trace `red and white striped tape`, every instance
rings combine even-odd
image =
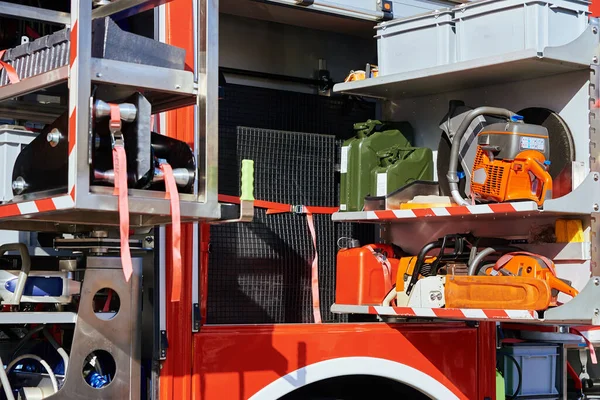
[[[527,320],[532,321],[537,320],[536,313],[530,310],[504,310],[482,309],[457,309],[435,308],[424,308],[402,307],[378,306],[344,305],[334,304],[331,308],[331,312],[338,313],[367,314],[383,316],[435,318],[458,320]]]
[[[79,0],[71,0],[71,18],[70,41],[69,68],[69,113],[68,136],[68,194],[75,200],[75,187],[77,176],[77,158],[76,144],[78,119],[77,114],[77,106],[79,98],[78,93],[78,47],[80,42],[78,21],[79,13]]]
[[[400,210],[389,210],[360,212],[360,214],[365,216],[358,219],[375,220],[389,220],[419,218],[432,217],[443,217],[473,215],[500,214],[539,211],[536,203],[527,201],[527,202],[484,204],[464,206],[429,208]],[[359,213],[351,212],[344,212],[334,216],[334,220],[340,220],[343,215],[347,217],[342,219],[352,219],[353,215]]]
[[[31,214],[41,212],[49,212],[71,208],[75,205],[73,199],[69,194],[60,196],[18,203],[7,204],[0,206],[0,218]]]

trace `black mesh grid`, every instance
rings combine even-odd
[[[348,137],[354,122],[374,117],[373,104],[354,102],[340,98],[330,98],[297,93],[239,86],[227,86],[225,98],[220,105],[220,193],[239,195],[239,165],[243,158],[255,160],[255,198],[289,204],[337,206],[339,177],[335,172],[340,143],[336,138]],[[310,279],[314,252],[305,216],[289,214],[266,215],[265,210],[257,209],[253,223],[216,226],[211,228],[207,322],[212,324],[269,323],[312,322]],[[372,240],[372,228],[353,224],[333,224],[329,215],[314,215],[318,240],[321,313],[325,322],[341,321],[345,318],[331,314],[329,309],[334,300],[336,239],[341,236],[352,236],[367,241]],[[312,131],[320,134],[288,132],[292,130]],[[245,128],[241,125],[251,125],[255,128]]]

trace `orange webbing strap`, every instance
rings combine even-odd
[[[166,191],[166,198],[170,199],[170,207],[172,219],[172,279],[171,302],[179,302],[181,298],[182,276],[181,238],[180,208],[178,191],[171,166],[167,163],[162,163],[160,167],[164,174],[164,178]]]
[[[312,302],[314,322],[317,323],[321,323],[322,321],[320,309],[319,277],[318,262],[317,240],[315,227],[314,223],[313,214],[309,212],[306,213],[308,227],[311,235],[314,249],[314,256],[311,269],[311,280]]]
[[[581,327],[570,327],[569,329],[569,333],[581,336],[585,342],[588,348],[590,354],[590,358],[592,362],[592,364],[596,364],[598,363],[593,343],[580,331]],[[590,329],[593,330],[595,329]]]
[[[0,50],[0,70],[5,69],[7,73],[8,78],[11,84],[15,84],[20,82],[20,80],[16,71],[13,66],[9,64],[6,62],[2,61],[2,57],[3,57],[6,51],[7,50]]]
[[[121,145],[113,146],[114,181],[114,194],[118,196],[118,208],[119,214],[121,254],[121,260],[124,274],[126,281],[129,281],[133,271],[132,266],[132,262],[129,244],[129,216],[128,199],[127,176],[127,168],[125,148]]]
[[[382,267],[384,283],[385,292],[388,293],[392,288],[392,278],[391,265],[388,259],[382,254],[376,252],[374,248],[371,245],[365,246],[370,250],[372,254],[378,261]]]

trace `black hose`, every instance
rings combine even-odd
[[[35,327],[35,328],[28,331],[19,342],[15,348],[10,359],[11,360],[13,360],[26,342],[30,340],[33,335],[41,331],[46,327],[42,324]]]
[[[519,379],[517,387],[515,391],[512,395],[508,396],[507,394],[506,398],[510,400],[511,400],[515,399],[518,395],[521,389],[522,383],[522,371],[521,367],[518,362],[512,355],[501,353],[504,356],[510,358],[516,367],[518,372],[518,375]]]

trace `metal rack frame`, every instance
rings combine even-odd
[[[198,45],[194,72],[168,69],[104,59],[96,59],[91,56],[91,23],[93,19],[113,15],[119,18],[150,9],[167,2],[163,0],[119,0],[92,10],[92,0],[71,0],[70,27],[71,51],[69,65],[0,88],[0,101],[10,99],[48,87],[67,83],[69,96],[69,126],[67,138],[69,147],[68,190],[63,193],[37,193],[17,199],[10,203],[0,205],[0,228],[9,229],[16,227],[20,230],[52,230],[75,231],[88,230],[93,227],[118,225],[117,198],[112,193],[112,189],[90,185],[90,101],[92,84],[117,86],[131,91],[142,90],[152,104],[152,114],[189,105],[197,107],[195,156],[197,161],[197,183],[193,194],[180,194],[181,221],[212,220],[220,218],[217,188],[218,150],[218,5],[212,0],[199,0],[195,38]],[[131,227],[151,226],[170,222],[170,205],[165,193],[131,189],[129,193],[130,201]],[[13,15],[20,11],[12,4],[0,2],[0,15]],[[39,9],[34,18],[56,21],[57,13]],[[60,13],[60,21],[64,22],[64,13]]]

